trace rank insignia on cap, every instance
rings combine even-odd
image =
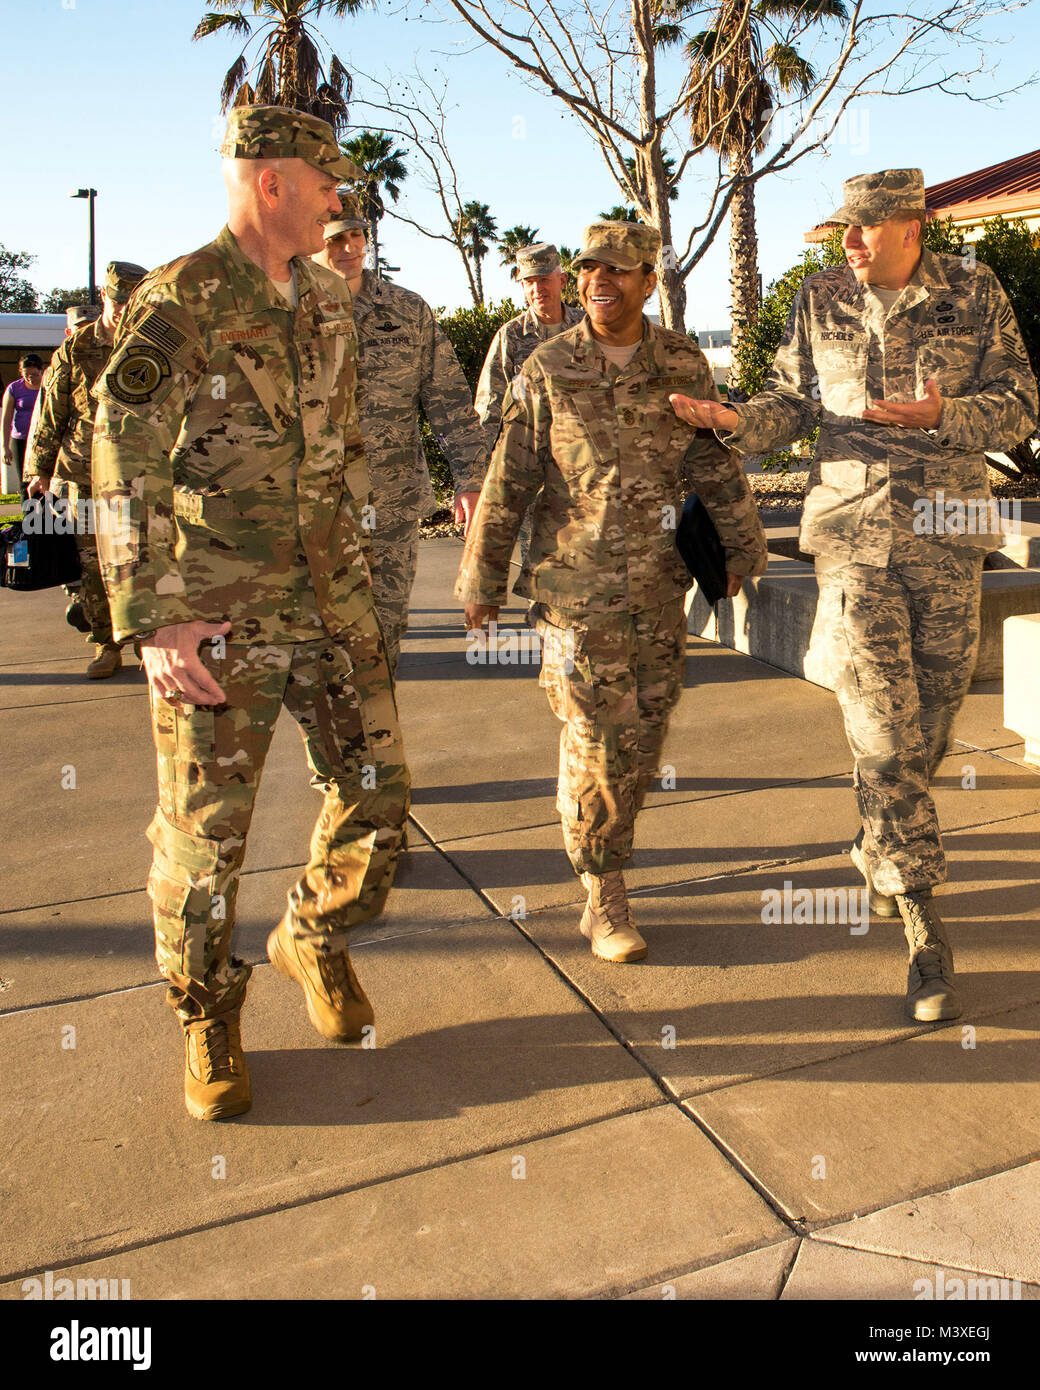
[[[151,399],[162,380],[171,374],[169,359],[158,348],[136,343],[128,347],[117,364],[107,375],[106,380],[109,391],[118,400],[131,405],[141,404]]]

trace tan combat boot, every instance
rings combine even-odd
[[[121,669],[121,648],[119,644],[113,643],[97,644],[95,657],[88,665],[86,672],[89,678],[94,679],[109,678]]]
[[[849,851],[852,862],[863,877],[867,886],[870,912],[876,917],[892,919],[899,916],[899,909],[894,897],[882,894],[876,889],[870,872],[869,863],[863,848],[864,832],[862,827]]]
[[[347,1042],[361,1039],[364,1027],[374,1023],[374,1011],[358,980],[346,951],[325,952],[293,936],[288,926],[288,913],[268,939],[267,948],[269,959],[279,972],[302,986],[311,1023],[321,1035],[335,1041]]]
[[[216,1017],[195,1020],[184,1024],[186,1047],[185,1082],[185,1102],[189,1115],[200,1120],[219,1120],[243,1113],[251,1108],[250,1077],[240,1038],[240,1007]]]
[[[601,959],[616,963],[627,963],[644,959],[648,952],[647,944],[631,922],[625,885],[621,871],[612,871],[601,875],[585,873],[580,876],[589,896],[580,924],[581,933],[590,940],[593,954]]]
[[[952,952],[940,916],[931,901],[930,889],[895,896],[910,951],[906,1006],[909,1015],[917,1021],[937,1021],[959,1017],[962,1009],[954,984],[954,972]]]

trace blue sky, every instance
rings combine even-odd
[[[206,0],[33,0],[0,0],[5,39],[0,50],[0,81],[6,117],[5,184],[0,243],[39,257],[29,276],[42,290],[86,281],[86,202],[69,200],[68,190],[90,184],[97,188],[97,263],[128,258],[152,267],[211,239],[223,223],[226,207],[216,151],[223,128],[218,99],[222,76],[240,49],[230,37],[189,42]],[[585,224],[620,199],[596,148],[556,103],[527,89],[497,55],[474,50],[468,32],[369,11],[356,19],[323,20],[322,30],[350,69],[378,76],[408,72],[417,60],[428,74],[438,69],[449,77],[449,141],[468,197],[489,203],[501,229],[520,222],[538,226],[544,238],[575,245]],[[839,203],[841,180],[856,173],[891,166],[921,165],[930,184],[1035,148],[1040,93],[1034,87],[992,108],[942,94],[862,102],[829,150],[759,184],[760,267],[766,282],[783,272],[804,248],[803,232]],[[382,226],[385,254],[401,271],[394,277],[436,305],[452,307],[471,302],[456,251],[387,218]],[[994,25],[990,33],[1009,42],[992,53],[1000,86],[1014,86],[1029,77],[1040,51],[1040,14],[1036,1]],[[689,281],[687,327],[705,329],[728,325],[726,228]],[[418,167],[405,188],[408,211],[419,221],[435,216]],[[704,196],[691,179],[675,207],[677,229],[688,228]],[[485,263],[485,284],[492,299],[510,293],[510,281],[494,250]]]

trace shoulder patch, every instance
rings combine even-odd
[[[1021,369],[1030,370],[1030,363],[1013,310],[1006,297],[1001,306],[998,319],[1002,346],[1014,365]]]
[[[128,405],[141,405],[151,400],[164,379],[172,375],[168,357],[159,348],[135,340],[122,353],[119,358],[106,374],[105,383],[110,394],[117,400]]]

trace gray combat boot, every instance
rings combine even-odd
[[[870,873],[868,860],[863,847],[864,833],[862,826],[849,851],[852,862],[863,877],[867,886],[870,911],[874,916],[882,918],[895,918],[900,915],[898,906],[894,897],[879,893],[874,884]]]
[[[601,875],[585,873],[580,876],[588,892],[588,900],[580,924],[581,933],[590,941],[593,954],[601,959],[616,963],[628,963],[644,959],[647,955],[647,944],[631,922],[625,885],[621,871],[612,871]]]
[[[910,954],[906,1004],[908,1014],[917,1021],[937,1021],[959,1017],[963,1011],[954,984],[954,970],[952,952],[942,921],[931,900],[930,889],[897,895],[896,900],[903,923]]]

